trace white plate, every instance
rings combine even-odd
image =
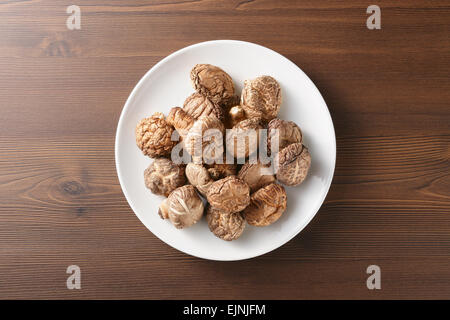
[[[333,125],[327,106],[317,88],[301,69],[285,57],[267,48],[247,42],[226,40],[199,43],[182,49],[165,58],[148,71],[136,86],[129,97],[121,114],[116,134],[115,153],[117,171],[120,183],[125,196],[138,218],[152,233],[171,246],[188,254],[205,259],[220,260],[237,260],[251,258],[264,254],[281,246],[298,234],[311,220],[319,209],[325,198],[330,186],[334,172],[336,153],[336,143]],[[280,219],[271,226],[260,228],[247,225],[243,235],[235,241],[227,242],[216,237],[210,232],[205,219],[190,228],[180,230],[176,229],[167,221],[161,219],[157,213],[158,207],[163,198],[152,194],[144,186],[143,171],[152,162],[136,146],[134,133],[135,127],[139,120],[152,114],[157,111],[167,114],[173,106],[182,106],[186,97],[194,91],[190,84],[189,71],[197,63],[207,63],[219,66],[227,72],[233,79],[239,93],[242,88],[243,81],[262,75],[270,75],[279,81],[282,89],[283,102],[279,114],[280,118],[295,121],[301,128],[304,135],[304,143],[308,146],[312,159],[312,163],[307,179],[299,187],[286,187],[288,199],[287,209]]]

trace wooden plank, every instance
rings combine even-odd
[[[2,289],[0,297],[21,298],[112,299],[197,299],[310,299],[319,297],[325,299],[401,299],[419,296],[426,299],[449,296],[450,292],[447,284],[450,280],[450,261],[446,259],[370,259],[344,260],[310,259],[280,261],[256,259],[234,263],[201,261],[194,262],[187,259],[174,259],[138,254],[131,249],[125,260],[120,253],[105,253],[99,248],[96,254],[79,254],[77,262],[82,269],[82,290],[66,290],[65,285],[66,277],[65,268],[75,260],[67,254],[51,254],[44,256],[31,253],[13,262],[21,264],[20,273],[17,268],[0,266],[0,271],[9,275],[7,284]],[[366,289],[366,267],[374,263],[380,264],[382,272],[382,289],[378,291]]]

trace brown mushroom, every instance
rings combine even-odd
[[[185,136],[184,143],[185,148],[192,157],[194,162],[199,163],[203,161],[211,163],[215,160],[223,157],[223,137],[224,127],[222,122],[213,116],[205,116],[207,117],[202,117],[196,120]]]
[[[143,154],[153,158],[170,155],[172,148],[175,146],[176,142],[171,140],[172,134],[174,130],[172,126],[164,119],[164,115],[159,112],[155,112],[151,117],[143,119],[140,121],[135,130],[136,142],[137,146],[142,150]]]
[[[163,219],[169,219],[174,226],[179,229],[191,226],[200,220],[204,211],[204,206],[203,202],[192,185],[185,185],[174,190],[164,202],[160,205],[158,213]]]
[[[294,143],[289,145],[283,149],[274,157],[274,161],[277,179],[284,184],[288,186],[294,186],[298,185],[302,183],[306,177],[311,163],[311,158],[310,154],[308,150],[305,146],[300,143]]]
[[[230,108],[226,111],[224,124],[225,123],[226,128],[230,129],[241,121],[245,120],[245,112],[241,105],[235,105]]]
[[[209,227],[212,233],[223,240],[230,241],[234,240],[240,237],[244,230],[245,226],[245,220],[240,212],[234,213],[226,213],[222,211],[216,209],[210,206],[208,206],[206,215],[206,219]]]
[[[276,183],[272,183],[252,193],[250,205],[242,212],[246,220],[250,225],[259,226],[267,226],[277,221],[285,210],[287,205],[287,196],[284,187]]]
[[[170,160],[166,158],[156,158],[144,172],[145,185],[152,193],[160,195],[168,196],[172,191],[186,183],[185,170],[183,165],[178,165],[174,163]]]
[[[269,151],[271,147],[272,139],[278,139],[278,148],[277,152],[280,150],[293,143],[302,143],[302,133],[300,129],[297,124],[292,121],[288,121],[275,118],[269,122],[268,127],[268,139],[267,143]]]
[[[210,175],[208,171],[204,166],[200,164],[196,164],[191,162],[187,164],[186,169],[186,176],[189,182],[205,197],[209,187],[214,182]]]
[[[251,80],[244,80],[244,86],[241,97],[241,104],[245,111],[247,118],[260,117],[267,121],[269,121],[277,116],[279,110],[282,102],[281,89],[277,81],[273,77],[267,76],[261,76]]]
[[[194,89],[199,93],[206,96],[213,102],[219,104],[232,98],[234,94],[234,85],[232,79],[227,73],[218,67],[208,64],[197,64],[191,71],[190,76]]]
[[[234,164],[230,164],[223,162],[225,163],[214,163],[206,166],[209,173],[209,174],[213,180],[218,180],[227,177],[227,176],[236,175],[237,171],[237,165],[233,163]]]
[[[252,193],[265,186],[271,183],[275,182],[275,177],[271,168],[271,163],[263,164],[260,162],[255,163],[251,163],[247,162],[241,168],[239,172],[237,177],[245,182],[249,185],[251,193]]]
[[[226,213],[230,213],[242,211],[249,204],[250,198],[250,189],[246,183],[234,176],[229,176],[225,178],[212,183],[208,190],[207,195],[207,199],[210,205],[216,209],[220,210]]]
[[[221,106],[223,110],[227,111],[231,109],[231,108],[240,104],[240,96],[238,95],[234,95],[230,98],[225,100],[222,100],[219,104],[220,108]]]
[[[224,121],[224,113],[222,108],[208,99],[207,97],[201,94],[196,92],[189,96],[185,101],[183,106],[183,110],[189,115],[195,119],[197,119],[203,116],[213,116],[217,117],[220,121]]]
[[[195,120],[193,117],[186,113],[186,111],[179,107],[175,107],[171,109],[169,114],[167,118],[167,122],[171,125],[177,130],[180,135],[180,136],[184,138],[188,131],[193,125]]]
[[[234,162],[234,158],[232,163],[227,163],[226,155],[224,154],[222,159],[215,159],[217,160],[213,163],[209,164],[204,164],[210,176],[213,180],[218,180],[224,178],[228,176],[235,175],[237,174],[237,166]],[[219,160],[222,160],[221,163],[219,163]]]
[[[226,143],[227,151],[236,158],[240,159],[245,158],[257,151],[259,139],[259,130],[263,128],[264,126],[261,118],[252,118],[241,121],[234,126],[231,130],[228,130],[226,137]]]

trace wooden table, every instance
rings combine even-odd
[[[381,8],[382,30],[367,30],[367,1],[175,0],[151,1],[85,0],[71,1],[0,1],[0,298],[132,298],[157,299],[220,298],[233,299],[450,298],[450,105],[450,3],[446,1],[375,1]],[[258,43],[280,52],[301,67],[313,80],[325,98],[333,118],[337,137],[337,163],[334,181],[325,203],[307,228],[283,247],[261,257],[242,262],[213,262],[190,257],[168,246],[147,230],[135,216],[123,196],[116,174],[114,158],[115,130],[121,110],[131,90],[148,69],[168,54],[188,45],[211,39],[238,39]],[[75,4],[81,7],[81,30],[68,30],[66,6]],[[381,268],[381,290],[368,290],[366,268],[373,263]],[[68,265],[80,265],[82,290],[67,290]]]

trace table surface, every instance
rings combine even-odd
[[[368,1],[182,0],[143,1],[79,0],[73,3],[81,7],[81,30],[69,30],[66,26],[68,4],[54,1],[0,1],[0,298],[60,298],[67,299],[104,298],[185,299],[189,298],[262,299],[321,299],[450,298],[450,105],[450,3],[446,1],[377,1],[381,9],[382,30],[368,30],[366,25]],[[147,70],[168,54],[188,45],[212,39],[234,39],[250,41],[266,46],[288,57],[308,74],[322,93],[332,115],[337,137],[337,162],[334,180],[325,202],[313,221],[296,237],[281,248],[258,258],[236,262],[214,262],[191,257],[166,245],[145,228],[133,213],[122,193],[115,170],[114,151],[115,130],[123,105],[134,86]],[[381,290],[368,290],[366,268],[373,263],[381,268]],[[68,290],[66,269],[70,264],[81,267],[81,290]]]

